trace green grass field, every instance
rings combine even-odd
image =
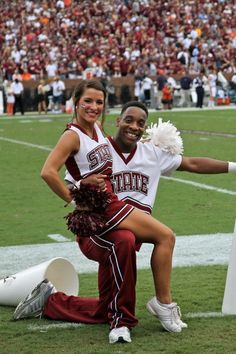
[[[236,316],[204,317],[200,315],[193,317],[189,315],[212,312],[219,314],[221,310],[227,267],[218,265],[177,268],[173,269],[172,286],[174,299],[180,304],[184,319],[188,322],[189,328],[178,334],[171,334],[163,331],[158,321],[146,311],[145,304],[153,294],[152,276],[149,269],[138,271],[137,297],[137,315],[140,323],[132,332],[133,343],[126,345],[108,345],[108,326],[74,326],[43,319],[28,320],[16,322],[12,321],[13,308],[0,305],[0,353],[71,353],[164,353],[169,354],[236,353],[236,344],[234,338],[236,327]],[[39,176],[41,168],[50,150],[54,145],[70,118],[66,115],[33,116],[28,114],[23,117],[18,115],[14,118],[0,117],[0,156],[1,166],[0,183],[1,187],[0,208],[0,247],[48,243],[53,241],[48,238],[48,234],[61,234],[73,240],[73,235],[66,230],[64,217],[65,211],[63,202],[53,194]],[[177,235],[186,235],[224,233],[229,233],[233,231],[236,215],[236,196],[194,186],[190,184],[178,183],[174,180],[161,179],[158,195],[154,209],[154,216],[174,229]],[[236,110],[195,110],[197,111],[160,112],[150,113],[149,122],[156,122],[159,117],[173,122],[182,133],[185,156],[206,156],[236,162]],[[236,192],[236,174],[208,175],[199,175],[182,172],[175,172],[172,177]],[[97,295],[96,274],[80,274],[80,287],[82,296]],[[115,131],[116,114],[109,114],[106,123],[106,131],[112,135]]]

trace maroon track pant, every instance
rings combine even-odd
[[[111,329],[123,326],[130,328],[134,327],[139,322],[135,316],[135,296],[136,274],[136,250],[135,237],[132,232],[125,230],[114,230],[102,237],[78,238],[79,247],[86,257],[99,263],[98,280],[99,298],[84,298],[77,296],[68,296],[61,292],[50,295],[43,312],[44,316],[56,320],[62,320],[92,324],[109,323]]]

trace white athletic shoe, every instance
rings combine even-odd
[[[119,343],[129,343],[133,340],[131,340],[130,331],[127,327],[123,326],[124,327],[114,328],[112,329],[109,334],[109,342],[110,344]]]
[[[13,315],[13,319],[16,320],[41,316],[44,305],[51,294],[56,292],[56,289],[51,282],[46,279],[43,280],[43,281],[39,283],[25,299],[18,304]]]
[[[177,323],[176,319],[177,317],[176,317],[178,313],[177,308],[177,304],[173,302],[171,307],[169,307],[161,306],[157,301],[156,297],[153,297],[147,304],[147,308],[151,314],[157,316],[165,330],[166,330],[170,332],[181,332],[182,328],[180,324],[180,323]],[[178,321],[178,322],[181,321],[182,322],[178,316]]]

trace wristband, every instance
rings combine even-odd
[[[236,163],[234,162],[228,162],[228,173],[236,173]]]
[[[76,203],[74,199],[72,199],[71,202],[69,202],[63,206],[66,207],[71,206],[75,208],[76,207]]]
[[[76,207],[76,203],[74,199],[73,198],[69,204],[71,206]]]
[[[75,188],[76,186],[77,190],[79,190],[81,185],[81,180],[77,181],[75,184]]]

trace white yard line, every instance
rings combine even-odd
[[[42,333],[47,332],[50,330],[56,329],[59,330],[61,329],[76,328],[86,327],[86,324],[70,322],[61,322],[59,323],[54,323],[47,325],[29,325],[28,328],[29,331],[38,331]],[[220,312],[198,312],[196,313],[188,313],[184,315],[184,318],[219,318],[227,316]]]
[[[211,318],[222,317],[227,316],[220,312],[198,312],[196,313],[188,313],[184,315],[184,317],[189,318]]]
[[[171,177],[166,177],[162,176],[162,178],[168,180],[172,180],[179,183],[188,184],[192,186],[197,187],[203,189],[205,189],[215,191],[221,193],[232,195],[236,195],[236,191],[233,191],[225,189],[219,188],[209,185],[192,181],[187,180],[179,178]]]
[[[18,140],[8,138],[0,136],[0,140],[12,143],[26,146],[39,149],[47,151],[51,151],[52,149],[46,146],[39,145],[26,142]]]
[[[47,332],[48,330],[53,329],[62,329],[73,328],[84,327],[85,325],[85,324],[69,322],[63,322],[54,324],[46,325],[30,325],[28,326],[28,330],[33,331]]]
[[[49,234],[48,237],[53,240],[57,242],[68,242],[71,240],[66,237],[60,234]]]

